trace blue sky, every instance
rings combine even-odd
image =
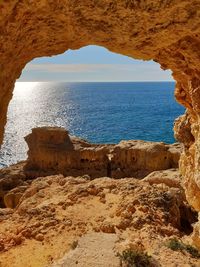
[[[159,64],[152,61],[145,61],[137,60],[111,52],[104,48],[95,46],[89,46],[76,50],[68,50],[63,54],[51,57],[36,58],[28,64],[26,66],[19,80],[17,81],[32,81],[30,82],[39,81],[64,81],[68,82],[73,81],[145,81],[172,81],[171,72],[161,70]]]

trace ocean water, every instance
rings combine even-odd
[[[15,163],[26,158],[27,146],[23,138],[29,133],[33,127],[44,126],[61,126],[70,131],[70,134],[81,137],[95,143],[117,143],[121,140],[139,139],[153,141],[162,141],[167,143],[171,143],[175,142],[173,135],[173,123],[175,118],[184,113],[184,108],[176,103],[174,97],[174,88],[175,84],[172,82],[155,82],[101,83],[28,83],[16,83],[14,95],[9,107],[8,118],[5,135],[4,142],[0,152],[0,165],[1,167]]]

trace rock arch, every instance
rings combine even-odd
[[[200,56],[200,29],[199,25],[200,19],[200,2],[196,0],[88,0],[81,1],[70,0],[0,0],[0,7],[0,134],[0,144],[2,140],[6,119],[7,106],[12,96],[14,84],[26,64],[35,57],[48,56],[59,54],[69,49],[77,49],[87,45],[97,45],[105,47],[114,52],[120,53],[134,58],[146,60],[152,59],[160,64],[163,69],[171,69],[176,83],[175,95],[178,102],[187,108],[186,114],[177,120],[175,127],[176,138],[185,144],[185,151],[181,158],[180,165],[181,172],[184,176],[186,192],[189,201],[199,212],[200,208],[200,132],[199,128],[200,102],[200,72],[199,68]]]

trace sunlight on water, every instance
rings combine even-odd
[[[14,95],[25,97],[30,94],[31,91],[39,85],[39,82],[16,82],[15,85],[14,91]]]
[[[63,119],[56,115],[59,113],[60,105],[59,101],[60,100],[56,101],[56,94],[60,92],[57,91],[52,92],[48,89],[53,85],[51,83],[27,82],[18,82],[15,86],[13,98],[9,106],[8,115],[8,121],[6,126],[4,142],[0,154],[0,166],[8,165],[19,160],[25,159],[26,157],[27,146],[23,138],[30,133],[32,128],[42,126],[62,126],[69,127],[69,124],[67,122],[66,114],[62,114],[65,116],[65,122],[63,122]]]
[[[185,111],[184,109],[176,103],[173,97],[174,87],[174,83],[70,83],[26,82],[16,83],[12,102],[9,107],[4,143],[0,152],[0,166],[10,165],[26,158],[27,147],[23,137],[30,133],[32,128],[40,126],[59,126],[64,127],[69,130],[71,134],[76,135],[97,143],[116,143],[123,139],[140,139],[156,141],[174,142],[172,129],[174,119]]]

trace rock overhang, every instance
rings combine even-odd
[[[134,58],[146,60],[152,59],[160,64],[163,69],[171,69],[176,83],[175,96],[178,102],[185,106],[187,115],[180,120],[175,126],[176,136],[186,145],[180,161],[180,170],[184,178],[184,182],[187,198],[197,211],[200,211],[200,184],[199,180],[200,158],[199,148],[200,142],[199,120],[200,112],[200,75],[199,67],[200,55],[200,29],[199,25],[200,19],[200,3],[196,0],[155,0],[136,1],[118,0],[87,0],[80,2],[73,0],[56,0],[52,1],[40,0],[36,2],[29,0],[18,0],[8,1],[2,0],[0,4],[0,105],[0,143],[2,141],[8,105],[11,98],[15,82],[26,64],[34,58],[44,56],[50,56],[62,53],[70,49],[78,49],[84,46],[93,44],[102,46],[114,52],[120,53]]]

